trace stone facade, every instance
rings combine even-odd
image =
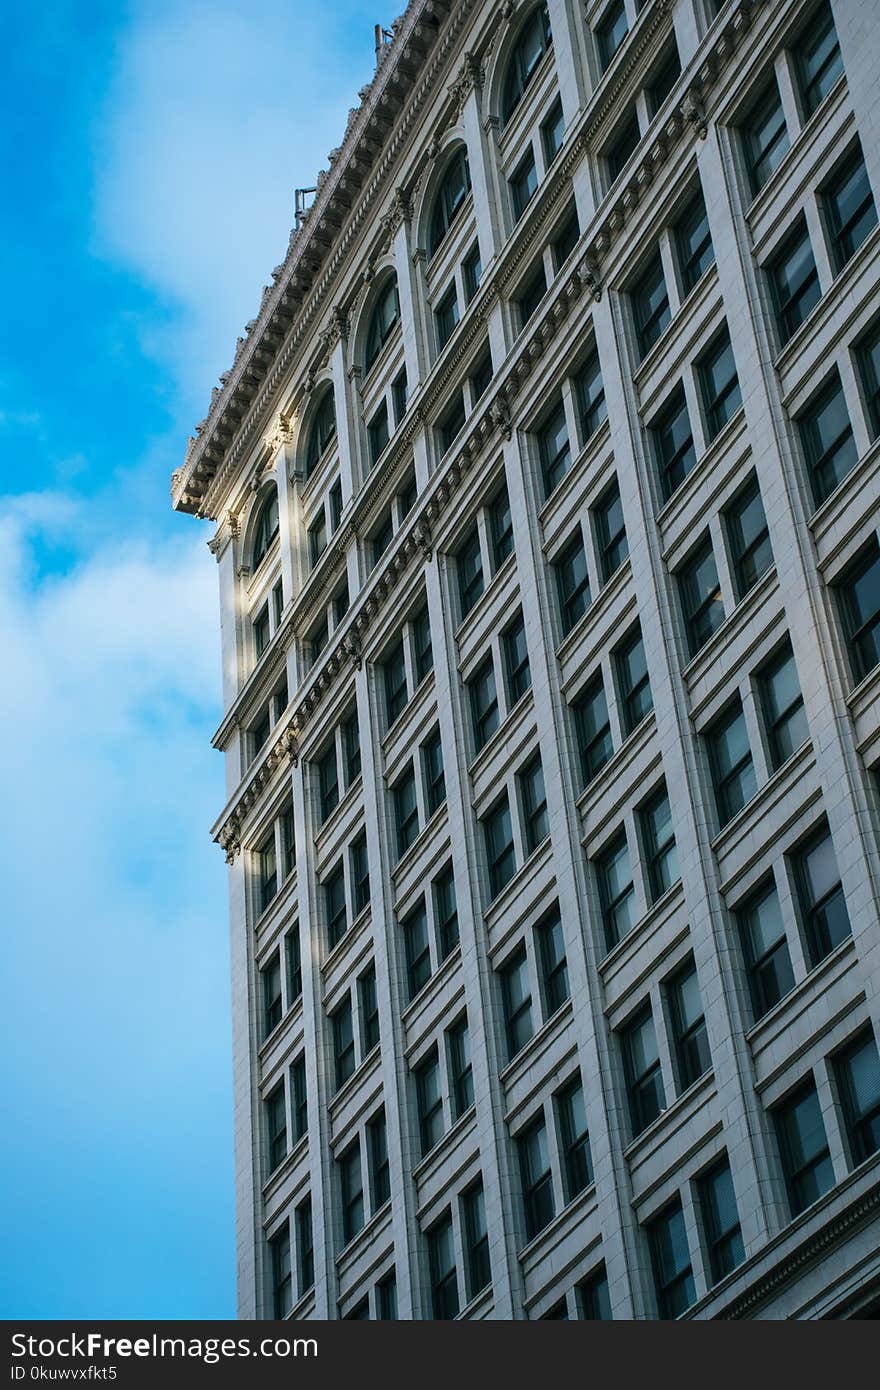
[[[414,0],[392,30],[313,201],[171,485],[175,507],[217,520],[225,716],[214,742],[226,755],[228,801],[213,830],[230,866],[240,1316],[245,1318],[874,1317],[880,1290],[879,1062],[880,564],[880,293],[878,40],[871,1],[551,0]]]

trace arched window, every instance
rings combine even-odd
[[[547,5],[543,4],[534,10],[521,31],[509,60],[504,84],[502,102],[502,119],[505,124],[510,118],[532,78],[544,54],[553,42]]]
[[[435,198],[431,218],[429,233],[429,255],[433,255],[446,235],[459,210],[462,206],[470,189],[470,179],[469,166],[464,148],[459,146],[450,162]]]
[[[279,531],[279,511],[277,490],[273,488],[262,504],[255,527],[252,556],[252,569],[256,570],[267,553]]]
[[[399,319],[400,312],[396,278],[391,276],[381,291],[371,314],[367,334],[365,356],[365,369],[369,370],[389,338]]]
[[[329,387],[321,397],[314,415],[308,437],[303,466],[305,479],[308,479],[336,434],[335,398],[333,388]]]

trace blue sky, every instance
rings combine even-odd
[[[0,86],[0,230],[5,324],[0,340],[0,722],[5,734],[0,834],[5,923],[2,1093],[0,1318],[194,1318],[234,1316],[234,1249],[226,868],[207,831],[224,799],[221,758],[208,743],[220,716],[216,567],[205,545],[213,527],[170,512],[168,480],[246,321],[257,311],[262,286],[286,251],[295,186],[311,184],[373,68],[372,23],[395,18],[357,0],[321,6],[278,0],[49,1],[41,6],[10,6],[4,18],[4,81]]]

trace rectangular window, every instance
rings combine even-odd
[[[370,879],[366,835],[362,832],[350,846],[350,859],[354,910],[357,917],[367,907],[370,901]]]
[[[852,933],[831,835],[825,824],[798,852],[795,863],[801,914],[808,942],[811,963],[814,967]]]
[[[570,1202],[592,1182],[592,1166],[583,1090],[580,1077],[575,1077],[555,1096],[559,1126],[566,1201]]]
[[[387,404],[384,400],[369,423],[367,429],[368,435],[369,457],[371,465],[375,465],[387,446],[390,438],[390,430]]]
[[[633,1137],[637,1136],[656,1119],[665,1107],[665,1098],[655,1028],[650,1006],[645,1006],[622,1032],[623,1053]]]
[[[346,904],[344,872],[341,860],[322,884],[327,931],[328,947],[331,951],[342,938],[348,928]]]
[[[371,1210],[374,1215],[389,1199],[391,1194],[390,1173],[387,1138],[387,1129],[385,1112],[383,1108],[366,1126],[368,1158],[370,1178]]]
[[[744,713],[740,699],[738,697],[711,727],[706,735],[720,827],[726,826],[756,793],[757,784]]]
[[[657,465],[663,499],[668,500],[693,468],[696,460],[693,438],[683,389],[679,385],[649,430]]]
[[[541,125],[541,133],[545,159],[545,165],[549,167],[562,145],[565,126],[561,102],[557,100],[553,105],[548,116]]]
[[[567,426],[563,403],[561,399],[538,432],[538,441],[544,497],[549,497],[567,472],[571,462],[571,456]]]
[[[612,1320],[610,1297],[606,1270],[603,1263],[596,1271],[578,1285],[579,1317],[584,1320]]]
[[[614,653],[614,658],[622,710],[622,720],[626,736],[631,734],[652,709],[652,697],[641,631],[639,627]]]
[[[843,71],[842,59],[830,9],[825,2],[814,14],[794,49],[801,98],[806,119],[815,111]]]
[[[822,201],[831,237],[831,251],[835,270],[839,273],[859,248],[877,223],[877,214],[861,149],[859,146],[842,168],[835,173],[833,181],[822,190]]]
[[[438,345],[438,349],[442,349],[448,341],[459,321],[459,312],[456,291],[454,285],[440,301],[435,311],[435,321]]]
[[[257,880],[257,907],[260,914],[264,912],[277,894],[278,888],[278,877],[274,827],[256,852]]]
[[[787,1186],[792,1218],[796,1216],[828,1191],[834,1183],[834,1174],[817,1092],[812,1078],[793,1093],[774,1113],[783,1170]]]
[[[768,270],[775,308],[779,338],[782,345],[786,344],[821,298],[821,289],[805,220],[800,218],[795,228],[769,263]]]
[[[506,485],[499,490],[489,507],[489,516],[491,539],[493,573],[497,573],[503,563],[513,551],[513,533],[511,509]]]
[[[789,142],[785,117],[776,81],[773,77],[745,120],[743,128],[744,144],[752,194],[756,196],[781,162],[789,147]]]
[[[631,296],[640,362],[645,357],[671,320],[671,312],[660,255],[658,250],[631,289]]]
[[[434,917],[439,957],[441,961],[446,959],[459,941],[459,930],[454,875],[451,863],[433,882],[434,907]]]
[[[596,869],[606,946],[609,951],[628,934],[635,923],[636,901],[628,844],[625,832],[621,830],[604,853],[596,861]]]
[[[512,1060],[533,1036],[532,1003],[527,954],[524,946],[520,946],[499,970],[508,1055],[508,1059]]]
[[[875,326],[864,340],[858,346],[858,363],[860,376],[867,407],[869,427],[873,440],[880,436],[880,326]]]
[[[279,817],[279,824],[281,847],[281,858],[282,880],[286,881],[296,865],[295,834],[295,827],[293,807],[289,805],[281,813]]]
[[[543,769],[539,754],[518,774],[519,788],[524,821],[526,848],[528,854],[533,853],[549,834],[549,825]]]
[[[771,879],[736,912],[743,945],[755,1018],[760,1019],[784,997],[794,985],[794,979],[783,918],[775,884]]]
[[[429,980],[431,973],[431,964],[427,917],[424,900],[420,900],[419,904],[401,923],[406,958],[409,999],[413,1000]]]
[[[324,754],[318,760],[318,771],[320,810],[320,820],[322,825],[326,821],[335,809],[339,801],[339,790],[338,767],[335,736]]]
[[[408,382],[405,368],[392,383],[392,399],[394,412],[395,426],[399,426],[406,412],[408,397]]]
[[[554,1219],[555,1207],[546,1125],[543,1112],[517,1139],[524,1208],[526,1237],[529,1242]]]
[[[397,850],[398,858],[402,857],[415,840],[419,832],[416,784],[412,764],[393,789],[393,795]]]
[[[694,1302],[696,1293],[684,1217],[680,1200],[676,1200],[649,1224],[648,1231],[658,1308],[661,1318],[674,1320]]]
[[[390,545],[394,534],[393,520],[390,511],[389,512],[373,535],[370,542],[370,548],[372,559],[372,567],[375,567]]]
[[[665,786],[640,809],[639,814],[646,854],[650,888],[653,902],[657,901],[679,877],[676,843],[673,831],[671,807]]]
[[[580,527],[553,563],[560,610],[561,627],[563,636],[567,636],[586,612],[591,600],[585,548],[582,533]]]
[[[589,440],[607,416],[607,405],[598,354],[594,349],[590,354],[579,372],[576,380],[577,396],[583,442]]]
[[[268,1144],[269,1172],[273,1172],[286,1157],[288,1149],[285,1087],[283,1080],[272,1092],[265,1102],[265,1108]]]
[[[520,609],[514,622],[506,629],[502,635],[508,703],[511,710],[531,687],[531,676],[523,614]]]
[[[390,728],[402,712],[408,701],[406,666],[403,641],[400,637],[382,664],[385,704],[386,726]]]
[[[432,816],[446,800],[446,789],[442,745],[439,727],[437,728],[427,741],[423,744],[421,750],[427,812],[428,816]]]
[[[700,1206],[713,1283],[721,1280],[743,1261],[745,1254],[730,1166],[726,1156],[700,1178],[698,1186]]]
[[[340,523],[343,507],[343,501],[342,494],[341,483],[338,479],[331,488],[329,494],[331,525],[332,532],[335,532]]]
[[[273,1304],[273,1317],[277,1320],[285,1319],[293,1307],[291,1259],[289,1225],[285,1222],[284,1227],[270,1239],[270,1249],[272,1272]]]
[[[322,509],[318,518],[308,530],[308,546],[310,566],[314,568],[327,547],[327,532],[325,515]]]
[[[355,1069],[355,1052],[352,1009],[350,997],[347,997],[331,1016],[335,1070],[335,1082],[337,1091],[353,1073]]]
[[[534,930],[541,970],[541,983],[544,1002],[545,1017],[551,1017],[571,995],[561,919],[558,907],[555,907]]]
[[[616,479],[602,495],[593,510],[600,572],[603,583],[607,583],[627,558],[629,552],[619,488]]]
[[[843,1109],[845,1126],[851,1161],[854,1166],[864,1162],[880,1149],[880,1058],[873,1034],[869,1030],[834,1058],[834,1069]]]
[[[263,1037],[267,1037],[281,1021],[283,1009],[282,998],[282,987],[280,955],[276,952],[261,973],[263,992],[263,1016],[264,1020]]]
[[[485,845],[487,858],[491,900],[495,899],[513,876],[516,870],[515,850],[508,797],[505,793],[490,811],[483,822]]]
[[[774,562],[767,524],[757,480],[753,477],[746,487],[739,492],[724,514],[738,597],[743,599]]]
[[[343,737],[343,753],[346,789],[350,788],[361,773],[361,757],[358,720],[356,712],[344,722],[342,727]]]
[[[836,584],[845,636],[854,679],[860,682],[880,661],[880,547],[875,536]]]
[[[539,263],[534,272],[530,274],[518,291],[516,302],[518,313],[520,332],[524,329],[537,310],[546,293],[547,287],[546,278],[543,263]]]
[[[377,1316],[379,1320],[398,1320],[398,1312],[396,1273],[394,1269],[377,1284],[376,1288],[377,1302]]]
[[[614,754],[607,703],[601,673],[599,673],[573,702],[576,738],[581,770],[582,785],[586,787]]]
[[[814,504],[818,508],[834,490],[858,461],[858,454],[848,414],[846,402],[838,373],[834,370],[827,382],[796,421],[808,469]]]
[[[466,302],[470,302],[476,294],[480,284],[482,272],[482,266],[479,245],[475,245],[463,262],[463,271]]]
[[[368,968],[357,980],[361,1032],[362,1055],[365,1059],[379,1044],[379,1015],[375,964],[371,964]]]
[[[491,354],[488,350],[477,360],[472,370],[470,378],[471,392],[471,403],[473,408],[485,393],[493,378],[493,368]]]
[[[469,1034],[467,1016],[464,1015],[446,1031],[449,1077],[454,1120],[458,1120],[473,1105],[473,1081]]]
[[[457,568],[461,615],[462,620],[466,617],[482,594],[484,589],[484,578],[479,534],[475,525],[457,554]]]
[[[441,450],[441,454],[445,454],[452,446],[464,426],[466,418],[463,391],[458,391],[439,422],[439,434]]]
[[[301,1054],[292,1065],[290,1070],[291,1084],[291,1101],[293,1128],[293,1144],[298,1143],[307,1133],[308,1123],[307,1083],[305,1054]]]
[[[459,1310],[459,1302],[452,1221],[448,1212],[427,1234],[432,1297],[431,1299],[433,1320],[451,1320],[457,1317]]]
[[[689,656],[694,657],[724,622],[725,614],[716,565],[710,539],[707,535],[703,541],[676,574],[687,634]]]
[[[272,603],[274,619],[274,624],[276,629],[280,627],[284,608],[283,588],[282,581],[280,580],[273,586],[272,593]]]
[[[302,993],[302,974],[301,947],[298,924],[285,936],[285,945],[288,989],[288,1002],[291,1007],[300,997]]]
[[[613,0],[596,27],[595,33],[601,71],[604,73],[622,44],[628,32],[628,23],[624,4],[624,0]]]
[[[517,168],[509,183],[514,222],[519,220],[537,188],[537,172],[531,146],[528,153]]]
[[[728,332],[726,327],[697,365],[701,388],[706,426],[707,440],[711,442],[740,407],[741,395],[733,352]]]
[[[681,66],[678,50],[674,38],[669,49],[649,75],[646,91],[649,114],[653,120],[674,88],[681,71]]]
[[[682,293],[682,298],[686,297],[701,279],[705,272],[715,262],[714,251],[702,191],[698,190],[680,215],[674,229],[674,235]]]
[[[301,1298],[314,1284],[314,1257],[311,1197],[307,1197],[295,1210],[298,1278],[298,1294]]]
[[[465,1191],[461,1198],[466,1251],[467,1288],[468,1298],[472,1299],[491,1283],[491,1274],[488,1235],[486,1221],[483,1184],[481,1179]]]
[[[669,982],[668,995],[673,1026],[674,1044],[680,1091],[684,1091],[711,1068],[712,1063],[703,1008],[695,964],[691,961]]]
[[[270,622],[268,604],[258,614],[254,620],[252,626],[255,654],[258,660],[268,645],[270,638]]]
[[[421,1152],[422,1158],[438,1143],[444,1132],[444,1124],[441,1074],[436,1047],[415,1070],[417,1107]]]
[[[433,668],[433,653],[429,612],[426,604],[414,616],[411,620],[411,627],[413,643],[413,655],[415,675],[417,686],[424,680]]]
[[[360,1145],[359,1140],[353,1143],[339,1158],[338,1163],[342,1210],[342,1227],[343,1245],[347,1245],[363,1227],[365,1218],[365,1210]]]
[[[767,665],[759,672],[758,678],[765,725],[773,769],[777,770],[810,736],[794,658],[790,643],[786,642]]]
[[[576,210],[572,210],[562,223],[557,226],[551,243],[554,274],[558,274],[561,268],[568,259],[577,244],[580,234],[580,229]]]
[[[500,721],[493,661],[491,653],[480,666],[468,684],[475,748],[476,753],[481,750],[498,727]]]

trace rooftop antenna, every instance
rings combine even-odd
[[[295,188],[295,229],[299,231],[310,205],[307,201],[308,196],[313,194],[317,191],[315,187]]]
[[[377,23],[374,27],[374,43],[377,62],[382,48],[392,43],[394,36],[393,32],[383,27],[381,24]]]

